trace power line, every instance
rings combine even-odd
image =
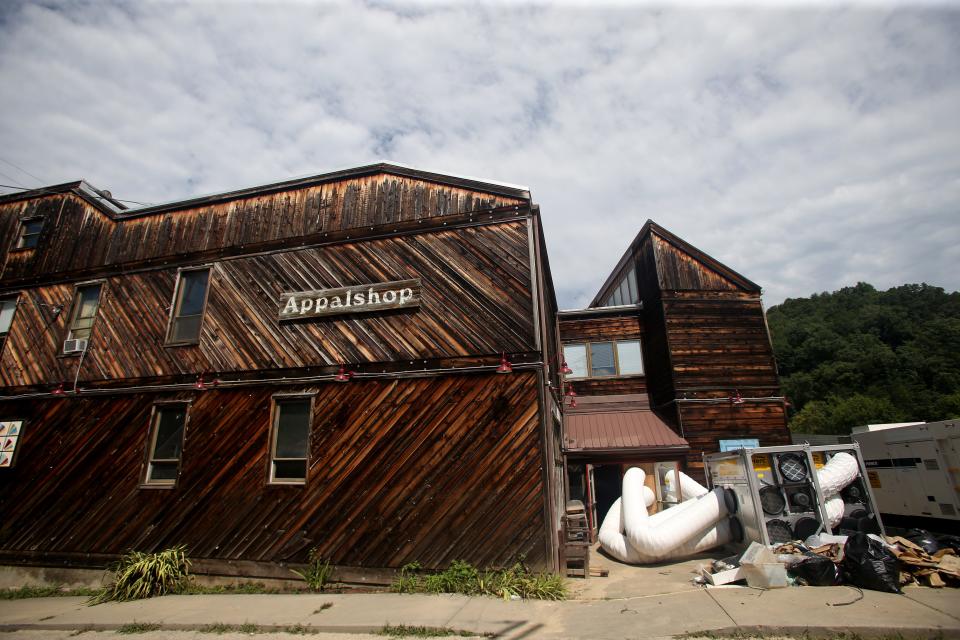
[[[0,185],[1,186],[10,188],[19,189],[29,190],[29,188],[23,185],[19,181],[12,177],[0,171],[0,175],[4,176],[10,180],[19,184],[19,186],[5,185]]]
[[[46,181],[31,173],[27,171],[21,167],[3,158],[0,158],[0,162],[1,161],[17,169],[25,174],[30,176],[38,181],[42,186]]]
[[[83,193],[88,197],[110,201],[115,201],[136,204],[144,206],[150,206],[156,203],[143,202],[128,200],[117,198],[108,198],[104,196],[96,195],[88,193]],[[49,194],[58,194],[63,192],[49,190],[41,188],[30,188],[22,186],[19,186],[0,184],[0,187],[16,189],[23,191],[34,191]],[[0,175],[3,175],[16,183],[16,180],[7,175],[0,172]]]

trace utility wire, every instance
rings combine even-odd
[[[0,171],[0,174],[10,180],[19,184],[19,186],[7,185],[0,185],[0,186],[17,189],[30,190],[30,188],[23,185],[17,180],[11,176]]]
[[[25,174],[37,180],[42,186],[46,181],[31,173],[27,171],[21,167],[3,158],[0,158],[0,162],[1,161],[15,168]]]
[[[154,203],[126,200],[118,198],[107,198],[103,196],[86,193],[83,194],[89,197],[110,201],[110,200],[141,205],[144,206],[152,206]],[[41,188],[30,188],[22,186],[17,186],[0,184],[0,187],[11,188],[23,191],[34,191],[49,194],[59,194],[63,192],[53,191]],[[0,172],[0,175],[4,175],[11,180],[16,181],[8,175]]]

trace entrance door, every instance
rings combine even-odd
[[[622,490],[622,473],[620,464],[612,464],[610,465],[593,465],[592,491],[594,520],[598,529],[609,509],[621,494]]]

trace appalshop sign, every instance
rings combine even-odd
[[[281,294],[279,320],[289,320],[335,315],[375,312],[414,307],[419,307],[423,288],[419,279],[407,280],[321,290],[287,293]]]

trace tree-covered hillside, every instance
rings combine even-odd
[[[768,310],[768,320],[785,396],[792,402],[790,425],[792,431],[810,433],[848,433],[853,426],[870,423],[939,420],[960,417],[960,292],[946,293],[942,288],[925,285],[905,285],[880,292],[867,283],[829,293],[817,294],[805,299],[790,299]]]

